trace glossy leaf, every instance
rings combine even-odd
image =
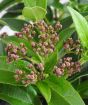
[[[5,69],[0,69],[0,83],[6,84],[17,85],[17,83],[14,78],[14,74],[16,73],[9,71],[8,71]]]
[[[23,91],[25,90],[19,87],[12,86],[8,85],[1,85],[0,83],[0,99],[7,101],[9,104],[14,105],[35,105],[33,102],[34,98],[33,100],[30,93],[31,91],[29,88],[29,93],[28,93],[25,91]],[[36,99],[36,90],[34,94],[33,92],[32,94]],[[34,90],[32,87],[30,88],[33,90]]]
[[[81,98],[77,92],[71,85],[68,81],[63,78],[59,78],[55,76],[50,76],[46,81],[49,85],[51,88],[53,92],[51,100],[52,101],[48,104],[51,105],[56,105],[54,104],[59,105],[85,105]],[[54,97],[53,95],[54,93]]]
[[[44,18],[46,13],[46,10],[40,7],[36,6],[35,7],[29,8],[30,7],[25,7],[22,12],[24,16],[28,19],[35,21],[39,20]]]
[[[51,98],[51,92],[50,88],[45,82],[41,81],[42,82],[38,82],[37,85],[37,86],[41,93],[44,97],[46,99],[47,103],[49,103]]]
[[[52,93],[50,94],[52,94],[50,103],[47,105],[56,105],[54,104],[59,105],[61,104],[62,105],[71,105],[67,103],[66,100],[64,100],[61,96],[57,94],[58,93],[52,90]]]
[[[22,89],[27,93],[29,94],[27,95],[29,95],[31,100],[33,104],[34,105],[42,105],[40,101],[39,97],[36,91],[33,87],[34,86],[29,85],[28,87]]]
[[[15,72],[14,67],[15,69],[14,64],[11,64],[7,63],[6,58],[7,57],[0,57],[0,83],[7,84],[11,84],[16,85],[17,84],[14,78],[14,77]]]
[[[21,30],[23,27],[25,23],[29,23],[23,20],[17,19],[7,18],[3,18],[1,19],[0,20],[1,20],[5,23],[3,24],[9,26],[12,30],[17,31],[21,31]],[[2,24],[2,23],[1,22],[1,24]]]
[[[71,25],[72,25],[73,22],[71,16],[67,16],[69,17],[65,17],[65,18],[60,20],[61,23],[63,27],[62,26],[62,30],[69,27]],[[87,16],[88,15],[88,11],[84,11],[79,13],[83,15],[83,16]]]
[[[78,85],[77,88],[76,88],[79,93],[82,97],[83,98],[88,99],[88,80],[87,80],[83,82]]]
[[[75,25],[76,29],[78,33],[78,35],[83,45],[83,46],[87,48],[88,44],[88,24],[85,18],[75,10],[70,7],[68,7],[68,9],[73,19],[73,21]]]
[[[8,63],[6,57],[0,57],[0,83],[6,84],[17,85],[22,85],[19,83],[17,83],[14,77],[15,73],[16,70],[19,69],[29,72],[29,68],[28,70],[27,65],[30,64],[26,61],[21,60],[15,61],[11,63]]]
[[[26,7],[33,7],[38,6],[43,8],[46,9],[47,4],[47,0],[42,0],[42,3],[41,0],[24,0],[24,3]]]
[[[8,71],[12,71],[12,73],[14,68],[12,63],[9,64],[7,61],[6,56],[0,56],[0,69],[3,70],[1,69],[6,69]]]
[[[15,0],[3,0],[0,4],[0,11],[4,9],[14,3],[15,3]]]
[[[75,30],[74,28],[67,28],[65,29],[59,33],[60,40],[58,42],[56,46],[57,50],[60,51],[63,47],[64,42],[72,35]]]
[[[45,59],[45,68],[44,72],[47,73],[52,73],[53,71],[54,66],[57,64],[58,58],[58,54],[57,50],[54,52]]]

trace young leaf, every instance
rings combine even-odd
[[[59,52],[63,47],[64,42],[72,35],[75,30],[74,28],[68,28],[64,29],[64,30],[60,32],[60,37],[59,35],[60,39],[57,44],[56,47]]]
[[[45,71],[43,72],[48,73],[52,73],[53,71],[53,69],[58,60],[58,54],[57,49],[55,52],[48,56],[45,60]]]
[[[48,83],[48,84],[51,88],[53,92],[51,100],[49,104],[50,105],[56,105],[54,104],[59,105],[85,105],[81,98],[77,92],[75,89],[74,91],[74,89],[68,81],[67,81],[62,77],[63,78],[58,78],[58,77],[51,75],[53,76],[51,76],[47,79],[44,81]],[[53,102],[56,100],[56,103]],[[53,95],[54,93],[54,97]]]
[[[25,5],[25,7],[33,7],[38,6],[43,8],[46,9],[47,5],[47,0],[42,0],[42,3],[41,0],[23,0]]]
[[[46,99],[47,103],[49,103],[51,98],[51,91],[49,86],[47,86],[49,85],[42,81],[40,82],[39,83],[38,81],[37,86],[41,93],[44,97]]]
[[[88,48],[88,24],[85,18],[75,10],[70,7],[68,7],[68,9],[73,19],[73,21],[75,25],[76,29],[78,33],[79,39],[80,37],[81,43],[82,43],[84,47]]]
[[[35,21],[37,21],[44,18],[46,13],[46,10],[40,7],[36,6],[35,7],[29,8],[30,7],[25,7],[22,12],[23,15],[28,19]]]

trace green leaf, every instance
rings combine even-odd
[[[14,63],[9,64],[8,62],[7,64],[6,57],[0,57],[0,83],[7,84],[17,85],[17,83],[14,78],[15,70],[15,68]]]
[[[6,18],[1,18],[0,20],[4,22],[3,26],[4,25],[5,25],[9,26],[12,30],[17,31],[21,31],[21,30],[23,27],[25,23],[29,23],[23,20],[18,19]],[[1,22],[0,24],[2,24]]]
[[[69,27],[73,22],[71,16],[67,16],[69,17],[65,17],[65,18],[60,20],[60,24],[61,23],[63,27],[62,26],[62,30]],[[84,12],[79,12],[84,16],[88,16],[88,11],[82,11]]]
[[[8,71],[12,71],[13,73],[13,68],[14,70],[13,65],[12,63],[10,64],[8,63],[6,57],[4,56],[0,56],[0,69],[3,70],[1,69],[6,69]]]
[[[81,93],[84,91],[88,90],[88,80],[85,81],[81,83],[77,86],[77,90],[80,94]]]
[[[63,26],[62,29],[62,30],[69,27],[72,23],[72,19],[71,16],[69,16],[65,18],[60,21],[62,26]]]
[[[35,7],[29,8],[30,7],[25,7],[22,12],[23,15],[28,19],[35,21],[37,21],[44,18],[46,13],[46,10],[40,7],[36,6]]]
[[[18,84],[15,79],[14,77],[15,73],[15,72],[17,69],[21,69],[25,71],[29,71],[27,68],[28,62],[26,61],[21,60],[15,61],[11,63],[8,63],[6,57],[0,57],[0,83],[6,84],[19,85],[20,85],[20,83]]]
[[[85,18],[75,10],[70,7],[68,7],[68,9],[73,19],[73,21],[75,25],[77,32],[82,44],[83,44],[83,46],[87,48],[88,46],[88,24]]]
[[[53,71],[54,66],[57,64],[58,58],[58,54],[57,50],[55,51],[45,59],[45,68],[44,72],[47,73],[52,73]],[[53,60],[53,64],[52,62]]]
[[[5,47],[4,43],[0,40],[0,56],[5,56],[6,55],[5,51]]]
[[[80,4],[88,4],[88,0],[80,0]]]
[[[47,105],[61,105],[59,104],[64,105],[70,105],[65,101],[67,100],[64,100],[61,96],[57,94],[58,93],[52,90],[52,93],[50,94],[52,94],[50,103]]]
[[[77,87],[78,88],[76,88],[79,93],[82,97],[83,98],[84,98],[88,99],[88,80],[85,81],[80,83]]]
[[[5,69],[0,69],[0,83],[6,84],[17,85],[17,83],[14,77],[14,74],[16,73],[9,71],[8,71]]]
[[[81,98],[77,92],[71,85],[68,81],[63,78],[64,77],[59,78],[55,76],[50,76],[49,78],[44,81],[47,82],[48,86],[49,85],[53,92],[51,100],[52,101],[48,104],[51,105],[85,105]],[[53,95],[54,93],[54,97]]]
[[[29,86],[25,88],[24,87],[25,92],[29,94],[31,99],[32,99],[32,101],[33,105],[42,105],[40,101],[39,97],[36,91],[33,87],[34,86],[29,85],[31,86]]]
[[[60,34],[59,38],[60,36],[60,39],[57,44],[56,47],[59,52],[63,47],[64,42],[72,35],[75,30],[74,28],[67,28],[65,29],[58,34]]]
[[[46,9],[47,5],[47,0],[41,0],[43,1],[39,0],[23,0],[26,7],[33,7],[38,6],[43,8]]]
[[[49,103],[51,98],[51,92],[50,88],[45,82],[41,81],[42,82],[38,82],[37,85],[37,86],[41,93],[44,97],[46,99],[47,103]]]
[[[0,4],[0,11],[1,11],[7,7],[15,3],[17,1],[13,0],[3,0]]]
[[[2,99],[8,102],[9,104],[14,105],[34,105],[32,101],[32,97],[30,96],[32,95],[28,94],[32,91],[29,89],[29,93],[27,93],[27,92],[22,89],[22,86],[21,88],[19,87],[12,86],[8,85],[4,85],[0,84],[0,99]],[[35,96],[36,93],[35,91],[35,94],[31,94],[36,98],[36,94]],[[31,86],[31,88],[32,88],[32,87]],[[34,99],[33,98],[33,100],[34,100]]]

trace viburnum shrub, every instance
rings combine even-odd
[[[13,105],[85,105],[84,100],[83,102],[82,97],[83,99],[87,98],[87,94],[86,92],[88,88],[87,81],[83,82],[86,78],[84,77],[88,75],[86,68],[84,71],[84,66],[85,66],[88,60],[88,25],[86,19],[80,14],[76,11],[70,7],[67,7],[72,17],[66,17],[66,19],[62,19],[61,22],[59,20],[57,16],[57,4],[60,2],[56,1],[58,0],[51,2],[49,0],[47,5],[47,0],[22,0],[24,1],[19,1],[14,1],[19,3],[19,2],[23,3],[21,5],[25,8],[22,8],[22,15],[24,16],[20,17],[25,20],[11,19],[6,19],[4,18],[0,20],[0,22],[11,27],[13,30],[17,30],[13,36],[9,36],[5,31],[0,37],[0,56],[0,70],[0,99],[4,100],[10,104]],[[55,13],[52,19],[48,16],[48,10],[50,14],[51,13],[50,9],[54,10]],[[75,24],[72,24],[72,18],[73,19],[73,23]],[[61,3],[59,6],[62,7]],[[45,18],[45,16],[46,12],[47,14]],[[46,11],[46,7],[48,7],[47,9]],[[15,20],[15,22],[12,21]],[[4,2],[7,3],[9,2]],[[76,7],[74,6],[77,9]]]
[[[32,86],[30,85],[37,86],[44,96],[47,102],[51,100],[49,99],[47,99],[49,94],[49,98],[51,98],[49,86],[47,91],[47,86],[49,83],[47,84],[47,79],[50,78],[51,78],[52,81],[55,77],[55,79],[58,80],[61,78],[67,78],[75,74],[76,73],[81,71],[81,63],[78,58],[78,61],[74,61],[72,56],[70,55],[69,57],[69,54],[74,54],[80,57],[81,57],[82,51],[82,47],[79,40],[74,41],[72,38],[68,38],[67,41],[63,41],[62,48],[60,49],[63,49],[62,54],[58,51],[57,47],[60,42],[60,36],[58,30],[59,28],[59,31],[62,27],[62,26],[59,21],[53,25],[47,24],[45,21],[41,20],[42,21],[35,22],[31,22],[28,24],[24,24],[24,26],[21,30],[21,32],[17,32],[14,36],[11,37],[15,38],[10,40],[6,46],[5,50],[7,55],[6,60],[8,64],[9,65],[13,65],[13,67],[15,66],[13,75],[11,76],[15,82],[15,84],[19,86],[20,85],[26,88]],[[1,36],[3,41],[8,41],[9,39],[7,34],[5,33],[4,32]],[[14,43],[14,39],[19,42],[16,44]],[[20,63],[22,62],[22,67],[20,67]],[[41,85],[42,86],[45,85],[42,89]],[[12,83],[13,85],[14,83],[14,82]],[[67,85],[69,85],[68,82]],[[59,86],[59,84],[56,85]],[[78,94],[77,97],[79,97]],[[44,87],[44,92],[43,90]],[[26,66],[25,64],[26,62]],[[19,67],[18,65],[19,63]],[[45,92],[46,90],[46,94]],[[70,101],[69,99],[68,101]],[[41,84],[42,83],[44,84]],[[53,84],[52,85],[53,87]],[[50,93],[47,93],[48,92]]]
[[[19,82],[23,84],[25,86],[27,86],[31,84],[36,84],[39,80],[43,80],[47,78],[50,75],[47,73],[45,73],[45,61],[51,53],[52,54],[56,50],[55,46],[59,43],[59,35],[57,31],[57,29],[61,29],[62,27],[62,25],[58,21],[54,26],[50,25],[49,25],[43,21],[33,23],[25,24],[21,31],[21,32],[16,33],[15,36],[19,39],[23,39],[28,42],[33,52],[34,52],[42,59],[38,62],[36,62],[28,53],[28,49],[25,43],[19,43],[19,45],[17,46],[12,43],[7,44],[6,50],[7,54],[7,59],[8,63],[12,63],[10,62],[15,61],[21,59],[26,60],[30,63],[27,66],[27,67],[29,70],[29,72],[25,72],[25,71],[18,68],[15,73],[14,75],[14,79],[19,83]],[[67,53],[63,55],[63,57],[59,59],[60,58],[57,58],[57,62],[53,65],[52,70],[53,71],[52,74],[57,76],[58,78],[65,75],[70,76],[77,72],[80,72],[81,68],[81,65],[79,61],[74,61],[73,62],[72,57],[67,56],[66,58],[65,55],[69,53],[80,54],[81,57],[82,50],[80,45],[80,41],[78,40],[74,42],[72,38],[69,38],[63,45],[63,49],[67,51]],[[52,63],[54,62],[52,61],[51,61]],[[30,50],[29,51],[30,53]]]

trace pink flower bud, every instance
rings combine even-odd
[[[55,71],[56,75],[59,76],[63,74],[63,73],[60,68],[57,68]]]
[[[42,63],[40,63],[39,62],[38,67],[40,70],[44,70],[44,67]]]
[[[69,67],[70,67],[71,64],[69,62],[65,62],[66,66]]]
[[[36,45],[36,43],[35,42],[31,42],[32,47],[35,47]]]
[[[26,76],[28,80],[29,79],[34,80],[35,78],[35,76],[34,75],[30,75],[30,74]]]
[[[17,71],[16,69],[16,74],[18,75],[22,75],[23,73],[23,71],[18,69]]]
[[[28,66],[30,69],[34,67],[32,66],[34,65],[30,64]]]
[[[69,44],[64,44],[64,49],[69,49],[70,45],[69,47]]]
[[[20,79],[19,75],[14,75],[14,77],[16,81],[20,81]]]

